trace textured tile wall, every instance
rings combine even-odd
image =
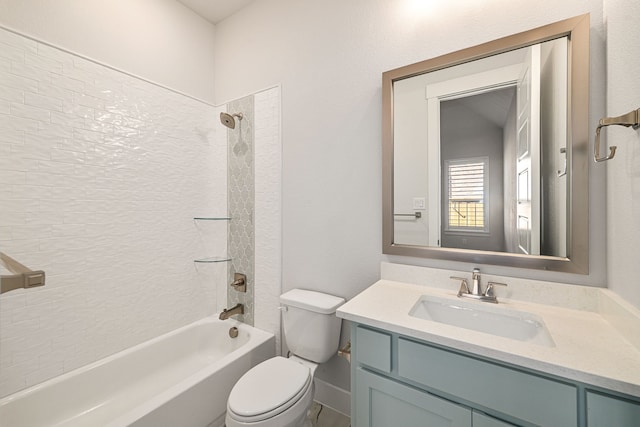
[[[229,287],[227,293],[229,308],[239,302],[245,305],[245,315],[237,318],[261,329],[274,333],[276,337],[276,350],[280,351],[280,325],[279,296],[281,292],[282,257],[281,236],[282,231],[281,216],[281,178],[280,87],[275,87],[229,103],[226,108],[230,113],[242,112],[244,117],[233,130],[228,130],[228,200],[231,219],[229,237],[229,254],[232,258],[228,281],[232,280],[235,271],[247,274],[248,289],[246,294],[239,293]]]
[[[244,116],[242,120],[236,120],[236,128],[227,130],[228,152],[228,204],[229,214],[231,218],[228,241],[229,255],[232,259],[229,271],[229,283],[233,281],[233,277],[235,272],[247,275],[247,293],[240,293],[229,286],[228,291],[228,302],[229,308],[240,302],[244,305],[244,314],[235,317],[248,324],[254,325],[255,261],[255,207],[254,134],[255,119],[254,108],[254,96],[249,96],[227,103],[227,112],[231,114],[240,113]]]
[[[40,43],[0,29],[0,250],[30,267],[47,271],[47,285],[42,288],[15,291],[0,296],[0,395],[6,395],[78,367],[208,315],[216,309],[216,282],[226,277],[226,265],[194,265],[193,260],[225,249],[227,225],[194,223],[193,216],[226,214],[226,146],[215,145],[218,126],[213,107]]]
[[[256,327],[274,333],[276,337],[276,349],[280,353],[280,325],[279,296],[281,292],[282,264],[282,215],[281,211],[282,165],[281,135],[280,128],[281,118],[280,99],[280,88],[276,87],[255,94],[255,142],[254,146],[255,160],[255,293],[254,322]]]

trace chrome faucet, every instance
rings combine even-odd
[[[460,280],[461,282],[460,288],[457,295],[459,297],[470,298],[486,302],[499,303],[494,292],[494,286],[507,286],[507,284],[495,282],[488,282],[486,289],[482,291],[480,270],[478,268],[474,268],[472,272],[472,286],[470,290],[467,278],[451,276],[450,279]]]
[[[474,268],[472,272],[472,288],[471,293],[474,295],[480,295],[481,293],[480,276],[480,272],[479,268]]]
[[[225,309],[220,313],[219,318],[221,320],[225,320],[234,315],[239,314],[244,314],[244,308],[243,304],[239,303],[233,307],[229,309]]]

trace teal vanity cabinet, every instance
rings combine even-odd
[[[591,391],[587,391],[586,395],[587,417],[587,426],[591,427],[628,426],[640,426],[640,402],[636,402],[629,400]]]
[[[352,330],[352,427],[376,427],[459,426],[472,427],[543,426],[592,426],[625,427],[640,426],[640,402],[622,399],[586,385],[479,357],[387,331],[353,323]]]

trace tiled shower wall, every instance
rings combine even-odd
[[[228,203],[231,219],[228,239],[229,255],[232,259],[229,269],[229,283],[233,278],[233,272],[246,273],[248,285],[246,294],[239,293],[228,286],[227,292],[228,306],[232,306],[239,302],[245,305],[245,315],[237,317],[246,322],[276,335],[276,348],[280,349],[280,315],[278,298],[281,292],[281,265],[282,261],[281,234],[281,167],[280,106],[280,87],[274,87],[228,103],[225,110],[230,113],[242,113],[244,118],[236,123],[236,128],[227,132],[228,156]]]
[[[279,86],[254,94],[255,127],[254,138],[255,166],[254,170],[255,178],[255,280],[256,284],[254,292],[255,301],[254,312],[255,327],[274,333],[276,338],[276,353],[280,353],[280,324],[279,297],[281,293],[282,267],[282,213],[281,209],[282,175],[281,104],[281,91]],[[298,285],[304,288],[304,283]]]
[[[245,293],[238,292],[232,288],[228,288],[228,303],[230,308],[240,302],[244,307],[244,314],[237,317],[242,321],[254,326],[255,256],[255,184],[254,161],[254,128],[255,120],[253,96],[248,96],[227,104],[227,112],[231,114],[242,113],[242,120],[236,119],[236,128],[228,130],[228,203],[229,215],[232,219],[230,223],[228,241],[229,255],[232,259],[229,271],[229,282],[233,281],[234,273],[241,273],[246,275],[247,288]]]
[[[0,250],[31,268],[46,270],[46,287],[14,291],[0,296],[0,397],[25,388],[211,314],[216,308],[216,285],[224,286],[227,264],[195,265],[193,259],[216,255],[226,248],[227,225],[195,222],[193,217],[226,215],[226,144],[216,144],[216,132],[225,132],[215,116],[217,108],[5,30],[0,30]]]

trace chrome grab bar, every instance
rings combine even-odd
[[[43,286],[45,285],[45,272],[41,270],[32,270],[0,251],[0,264],[10,272],[14,274],[10,275],[0,275],[0,294],[22,288],[29,288]]]

